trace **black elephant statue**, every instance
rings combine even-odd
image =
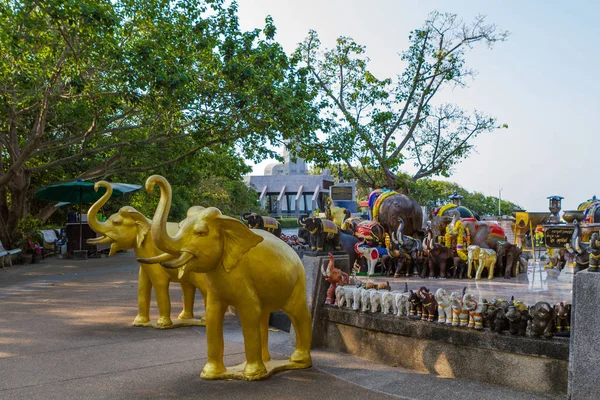
[[[543,336],[546,338],[551,338],[554,334],[554,328],[555,310],[548,302],[539,302],[529,309],[529,313],[532,319],[529,329],[529,335],[535,337]]]
[[[555,328],[558,335],[566,335],[570,334],[571,313],[572,305],[561,302],[554,306],[555,314]]]
[[[421,254],[423,250],[423,246],[421,241],[409,236],[405,236],[403,231],[405,226],[404,220],[402,218],[398,218],[398,222],[399,224],[396,232],[392,232],[390,236],[390,246],[391,252],[398,251],[399,255],[394,274],[394,277],[399,277],[403,274],[408,276],[409,272],[408,268],[403,268],[409,264],[413,265],[413,275],[419,275],[418,267]]]
[[[421,206],[413,199],[407,195],[385,190],[376,190],[370,194],[369,201],[369,205],[372,215],[372,219],[381,223],[386,232],[396,232],[399,225],[398,218],[401,218],[405,222],[404,233],[409,236],[422,238],[423,212]]]
[[[430,216],[431,226],[435,238],[445,235],[447,227],[456,215],[461,221],[463,225],[469,233],[469,241],[470,245],[475,245],[481,248],[490,248],[497,252],[497,245],[499,241],[506,241],[506,236],[502,228],[497,223],[490,221],[479,221],[477,215],[466,207],[450,204],[434,210]]]
[[[246,212],[241,215],[241,220],[248,224],[249,228],[256,229],[260,229],[269,232],[278,237],[281,237],[282,229],[281,224],[274,218],[253,213]]]
[[[343,271],[349,274],[352,273],[355,263],[361,264],[361,259],[360,255],[355,252],[355,245],[362,241],[350,234],[340,231],[340,242],[341,250],[348,255],[348,267]],[[299,242],[309,244],[311,233],[304,227],[300,227],[298,231]],[[324,251],[330,251],[335,250],[331,244],[332,243],[326,241],[324,248]],[[364,266],[361,265],[362,270]]]
[[[334,250],[341,250],[340,239],[340,229],[332,221],[313,216],[303,215],[298,220],[298,224],[302,227],[306,228],[310,233],[310,246],[312,251],[324,251],[324,249],[326,242],[330,243]]]
[[[522,249],[512,243],[506,242],[498,242],[497,247],[497,261],[495,269],[496,276],[504,276],[505,279],[509,279],[513,276],[517,276],[519,273],[519,263],[522,252]]]
[[[509,325],[509,330],[512,335],[518,335],[523,336],[526,334],[526,330],[529,318],[529,314],[527,309],[519,310],[516,306],[512,305],[508,307],[505,315],[508,321]]]
[[[589,249],[589,272],[596,272],[600,271],[600,241],[598,232],[595,232],[591,235]]]

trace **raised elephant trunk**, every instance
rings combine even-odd
[[[151,175],[146,182],[146,191],[150,194],[152,193],[155,185],[158,185],[160,189],[160,199],[152,221],[151,234],[156,246],[161,250],[171,254],[179,254],[179,248],[176,244],[175,240],[168,234],[166,227],[167,220],[171,205],[172,197],[172,193],[171,186],[165,178],[159,175]]]
[[[298,224],[301,226],[305,227],[306,225],[306,220],[308,219],[309,215],[306,214],[301,216],[298,219]]]
[[[250,212],[246,212],[241,215],[241,219],[246,222],[248,222],[249,217],[251,214]]]
[[[397,230],[396,235],[397,243],[401,245],[405,244],[404,243],[404,237],[403,232],[405,224],[402,218],[398,218],[399,225]]]
[[[109,182],[103,181],[97,181],[94,186],[95,191],[98,191],[100,187],[104,187],[106,190],[105,194],[89,208],[88,213],[88,223],[91,228],[96,232],[102,234],[106,234],[109,228],[106,225],[106,223],[100,222],[97,219],[97,214],[99,209],[105,205],[108,200],[112,195],[113,191],[112,187]]]

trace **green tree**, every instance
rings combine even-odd
[[[273,155],[267,146],[291,138],[309,143],[315,140],[313,133],[319,121],[304,74],[300,74],[274,39],[276,29],[268,16],[264,28],[245,32],[239,29],[236,3],[227,5],[223,0],[66,0],[44,1],[11,0],[0,2],[0,41],[3,50],[0,58],[0,240],[9,242],[20,219],[29,214],[34,188],[63,180],[130,177],[134,174],[162,171],[169,165],[196,168],[181,162],[188,157],[218,156],[225,154],[257,160]],[[239,169],[240,163],[224,164],[233,158],[229,155],[218,165],[220,169]]]
[[[295,57],[303,62],[313,88],[317,94],[323,120],[323,131],[325,138],[319,146],[306,149],[304,155],[306,159],[324,163],[326,154],[334,162],[343,162],[365,186],[376,187],[383,181],[388,188],[406,188],[405,179],[400,179],[400,166],[411,164],[418,170],[410,177],[412,181],[435,175],[449,176],[453,166],[468,155],[473,146],[471,141],[479,134],[499,127],[495,119],[477,111],[469,113],[452,104],[435,104],[434,99],[445,87],[464,86],[474,72],[466,66],[466,52],[477,44],[491,45],[506,38],[507,32],[497,32],[496,26],[485,23],[484,17],[478,17],[471,23],[464,23],[454,15],[433,12],[421,28],[414,30],[410,36],[410,47],[400,55],[407,67],[395,78],[378,79],[369,70],[365,48],[348,37],[340,37],[334,49],[322,49],[317,33],[312,31],[295,53]]]

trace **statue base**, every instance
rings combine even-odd
[[[181,327],[196,326],[206,326],[205,318],[203,317],[199,319],[195,318],[187,319],[178,319],[172,320],[173,324],[169,326],[160,326],[155,323],[151,322],[140,324],[134,324],[133,327],[149,327],[157,329],[172,329]]]
[[[233,379],[250,381],[266,379],[275,373],[281,371],[299,369],[306,369],[312,367],[302,364],[294,363],[287,360],[271,360],[264,363],[267,371],[262,375],[250,378],[243,375],[243,372],[246,365],[246,362],[230,367],[223,373],[208,377],[203,374],[199,375],[202,379],[211,380],[229,380]]]
[[[565,265],[557,279],[562,282],[571,283],[572,283],[575,275],[575,272],[576,266],[574,262],[567,261]]]

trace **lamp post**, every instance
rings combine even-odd
[[[501,195],[503,188],[499,188],[498,206],[498,215],[501,216]]]

